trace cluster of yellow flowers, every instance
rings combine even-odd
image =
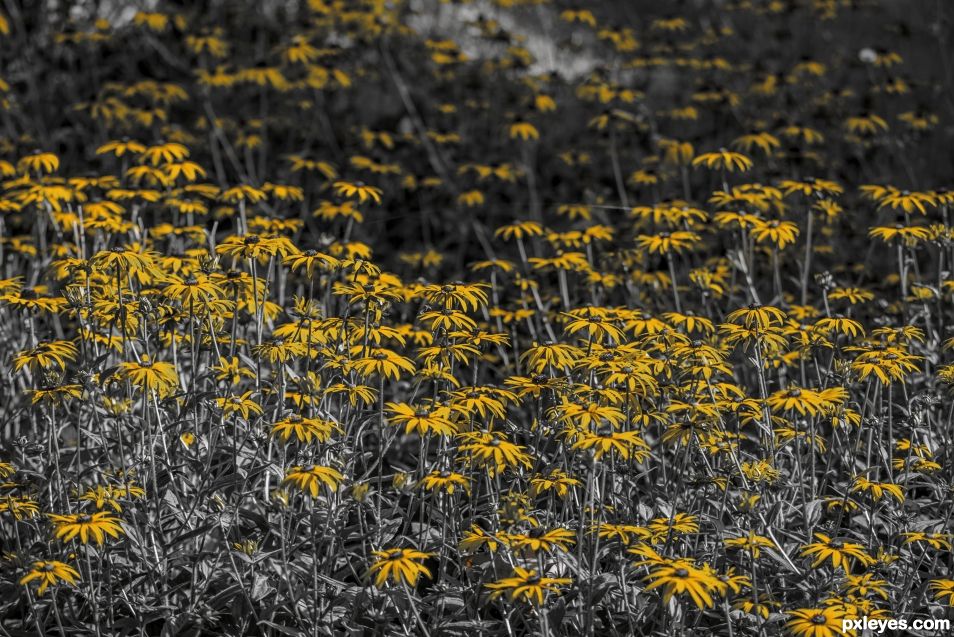
[[[541,634],[743,634],[844,635],[843,619],[938,615],[953,604],[950,407],[954,236],[949,217],[954,198],[931,168],[946,115],[912,108],[934,79],[898,74],[902,53],[866,49],[858,68],[843,64],[844,49],[791,51],[791,30],[847,29],[876,2],[734,2],[644,18],[638,30],[614,19],[613,8],[551,7],[541,0],[493,0],[492,13],[470,21],[460,2],[442,2],[451,22],[468,22],[459,42],[441,35],[442,19],[424,37],[412,2],[311,0],[281,10],[236,4],[236,18],[226,9],[137,12],[128,23],[50,17],[51,46],[78,71],[55,78],[84,127],[63,124],[34,88],[0,82],[6,137],[0,138],[0,336],[4,350],[0,502],[1,586],[18,585],[19,601],[0,607],[0,622],[44,634],[84,625],[108,635],[139,621],[146,631],[172,607],[190,610],[161,629],[228,634],[450,633]],[[521,22],[541,14],[600,62],[579,77],[547,71],[502,16]],[[26,45],[31,25],[18,14],[0,21],[0,34]],[[666,76],[685,90],[660,97],[656,79]],[[750,38],[753,30],[778,29],[778,38]],[[130,52],[130,39],[144,42],[151,53]]]

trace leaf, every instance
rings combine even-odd
[[[293,637],[304,637],[305,633],[297,629],[291,627],[283,626],[267,620],[259,620],[257,624],[260,627],[266,627],[278,632],[279,634],[292,636]]]

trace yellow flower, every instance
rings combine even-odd
[[[513,576],[484,585],[493,591],[491,595],[492,600],[506,594],[511,601],[524,601],[538,605],[543,605],[545,596],[550,593],[560,594],[560,586],[568,585],[573,581],[569,578],[556,578],[540,576],[535,570],[529,570],[515,566]]]
[[[642,462],[648,458],[650,454],[648,445],[640,436],[638,432],[634,431],[617,432],[610,429],[606,429],[595,432],[584,431],[578,434],[578,438],[571,448],[585,450],[594,449],[594,459],[599,460],[607,453],[614,451],[624,460],[629,460],[631,456],[636,462]]]
[[[8,495],[0,499],[0,513],[7,512],[11,512],[15,520],[20,520],[32,518],[39,513],[39,508],[37,502],[31,497],[16,498],[12,496]]]
[[[566,9],[560,13],[560,19],[566,22],[571,23],[577,22],[588,25],[591,27],[595,28],[597,24],[596,19],[592,12],[586,9],[580,9],[576,10],[570,9]]]
[[[431,558],[434,554],[406,548],[394,548],[378,551],[373,551],[372,555],[376,558],[369,570],[369,575],[374,575],[374,585],[380,589],[389,580],[393,583],[397,584],[414,586],[421,576],[432,578],[431,570],[418,562]]]
[[[756,220],[751,231],[753,238],[759,243],[767,242],[773,244],[779,250],[784,249],[786,246],[794,243],[799,233],[799,228],[794,222],[773,220],[769,221]]]
[[[561,371],[565,367],[572,367],[583,353],[580,349],[574,346],[562,343],[545,343],[541,345],[535,344],[521,355],[521,361],[526,360],[530,369],[536,373],[543,373],[549,366]]]
[[[340,265],[340,261],[333,257],[314,250],[307,250],[301,253],[289,255],[283,258],[282,263],[290,267],[292,271],[304,270],[306,275],[310,278],[316,269],[328,272],[337,269]]]
[[[757,133],[746,134],[733,139],[729,146],[751,154],[752,148],[758,148],[761,152],[767,156],[771,156],[776,149],[780,148],[781,144],[777,137],[765,131]]]
[[[397,380],[400,376],[402,371],[413,374],[416,370],[413,362],[391,350],[384,348],[371,348],[368,355],[351,362],[351,366],[360,376],[368,377],[376,375]]]
[[[255,359],[266,360],[271,364],[284,363],[293,359],[305,356],[308,352],[308,344],[295,341],[287,341],[281,338],[273,338],[259,345],[253,346],[250,351]]]
[[[850,561],[856,558],[864,567],[874,563],[874,559],[865,552],[863,545],[832,538],[822,533],[814,533],[818,541],[803,546],[801,552],[802,557],[815,557],[815,560],[810,567],[815,569],[828,559],[834,568],[842,568],[847,571],[850,566]]]
[[[853,338],[857,336],[864,336],[865,332],[863,326],[859,322],[849,318],[841,316],[835,316],[831,317],[824,317],[818,320],[815,324],[816,328],[827,333],[833,332],[837,332]],[[831,294],[828,298],[833,298]]]
[[[535,496],[541,493],[552,491],[559,497],[566,497],[569,493],[571,487],[579,486],[581,482],[562,471],[555,469],[545,476],[536,476],[530,479],[531,488],[530,495]]]
[[[677,231],[673,232],[662,232],[655,235],[638,235],[636,238],[637,247],[646,251],[652,254],[665,254],[673,252],[678,253],[690,249],[700,242],[700,236],[694,232],[686,231]]]
[[[329,491],[336,491],[340,483],[344,480],[344,476],[334,468],[326,466],[314,465],[307,468],[297,466],[293,467],[287,472],[282,484],[291,484],[303,492],[310,494],[312,498],[317,498],[321,486],[325,486]]]
[[[360,204],[370,199],[377,204],[381,205],[383,191],[379,188],[367,185],[362,182],[354,182],[338,181],[333,184],[334,192],[341,197],[357,199]]]
[[[717,151],[701,154],[692,160],[692,167],[704,166],[711,169],[720,169],[730,172],[745,172],[752,168],[753,162],[748,157],[741,153],[735,152],[723,148]]]
[[[770,395],[767,401],[770,408],[776,412],[796,411],[801,415],[816,416],[829,405],[819,392],[795,386],[791,386],[787,389],[777,391]]]
[[[445,308],[451,308],[466,311],[470,310],[476,311],[488,304],[487,290],[490,286],[483,283],[470,284],[457,282],[440,285],[435,284],[424,286],[421,290],[421,294],[430,302]]]
[[[219,358],[219,364],[215,366],[211,366],[210,369],[216,372],[215,379],[218,381],[228,381],[230,385],[235,385],[239,384],[242,378],[255,378],[255,374],[253,370],[243,367],[238,356],[227,357],[223,356]]]
[[[119,524],[120,520],[105,512],[98,512],[91,514],[72,514],[66,515],[48,514],[55,527],[55,537],[67,542],[78,536],[82,544],[87,544],[91,536],[98,544],[102,544],[107,535],[118,539],[123,530]]]
[[[96,155],[111,154],[118,158],[128,154],[131,155],[138,155],[146,150],[146,146],[138,141],[129,139],[109,141],[99,147],[95,150]]]
[[[884,600],[888,600],[887,581],[880,579],[875,579],[875,575],[871,573],[866,573],[859,575],[855,575],[847,574],[844,586],[845,592],[849,595],[864,598],[874,595],[880,596]]]
[[[874,227],[868,232],[869,236],[880,239],[885,242],[889,242],[896,238],[901,240],[906,245],[911,245],[921,241],[927,241],[931,238],[930,229],[926,227],[918,226],[906,226],[899,224],[893,226]]]
[[[787,613],[791,619],[785,625],[789,632],[796,637],[833,637],[840,636],[847,637],[848,633],[842,629],[842,620],[847,616],[844,611],[835,607],[827,607],[825,608],[807,608],[792,610]]]
[[[768,538],[758,535],[752,530],[746,535],[735,538],[729,538],[724,541],[726,548],[735,548],[745,550],[750,553],[753,558],[758,559],[760,555],[762,547],[774,548],[774,543]]]
[[[486,546],[489,552],[494,553],[503,542],[497,535],[486,532],[482,528],[475,524],[467,531],[463,535],[459,545],[460,551],[464,553],[471,553],[482,547]]]
[[[93,266],[102,270],[110,270],[120,273],[139,273],[149,276],[158,272],[152,253],[138,251],[128,246],[118,246],[108,250],[103,250],[95,254],[90,261]]]
[[[720,583],[714,576],[702,569],[696,567],[687,560],[677,560],[672,562],[664,563],[654,567],[644,579],[651,582],[643,589],[647,591],[663,587],[663,599],[665,603],[669,602],[673,595],[687,593],[693,601],[697,608],[711,608],[715,605],[712,595],[719,587]]]
[[[450,420],[451,412],[449,408],[444,406],[433,406],[421,405],[415,406],[405,403],[396,403],[390,402],[385,405],[389,413],[389,422],[399,425],[403,425],[407,434],[415,432],[422,436],[429,433],[445,436],[454,435],[457,431],[457,425]]]
[[[270,257],[280,254],[284,256],[298,253],[297,249],[286,239],[278,237],[269,237],[256,234],[248,234],[246,235],[233,235],[225,238],[216,248],[216,253],[242,259],[259,259],[264,262]]]
[[[518,121],[511,124],[509,128],[509,135],[510,139],[519,139],[525,141],[539,139],[540,135],[536,127],[531,123],[524,121]]]
[[[451,496],[456,491],[457,487],[461,487],[465,492],[469,492],[470,488],[470,479],[461,474],[446,470],[440,471],[434,470],[420,480],[419,485],[429,491],[442,490]]]
[[[35,373],[39,371],[58,367],[60,371],[65,371],[67,363],[75,361],[78,354],[78,348],[70,341],[64,340],[42,341],[34,347],[17,353],[13,359],[14,371],[18,372],[26,366]]]
[[[119,499],[127,495],[127,489],[130,497],[140,497],[144,496],[145,492],[142,488],[135,485],[108,487],[100,485],[88,490],[78,499],[81,501],[91,502],[96,509],[102,510],[108,505],[117,513],[121,512],[122,508]]]
[[[617,429],[625,420],[625,415],[619,408],[601,405],[595,402],[591,402],[584,404],[569,401],[565,396],[560,404],[550,410],[550,415],[561,422],[572,426],[578,429],[595,429],[602,425],[608,425]]]
[[[241,203],[239,202],[257,203],[266,199],[266,193],[262,190],[247,184],[240,184],[227,189],[221,193],[221,200],[228,203]]]
[[[54,173],[59,167],[59,159],[54,153],[48,152],[37,152],[20,159],[17,163],[17,167],[20,172],[25,172],[32,171],[36,173]]]
[[[877,502],[883,499],[887,495],[892,496],[896,501],[900,503],[904,501],[904,494],[901,485],[885,482],[877,482],[871,481],[863,476],[859,476],[854,479],[850,490],[852,493],[859,492],[869,493],[872,499]]]
[[[954,607],[954,580],[948,579],[936,579],[930,581],[929,587],[934,594],[934,600],[942,601],[949,606]]]
[[[184,308],[188,309],[194,306],[207,307],[223,297],[223,290],[206,275],[199,273],[191,273],[185,279],[170,275],[163,289],[163,294],[167,297],[180,302]]]
[[[935,194],[928,192],[915,192],[899,190],[890,186],[888,191],[878,198],[879,208],[888,207],[895,210],[902,209],[907,215],[916,211],[923,215],[927,214],[927,207],[936,207],[938,203]]]
[[[30,288],[25,288],[20,290],[12,290],[6,294],[0,295],[0,301],[16,308],[28,311],[38,311],[47,312],[52,314],[59,313],[67,304],[67,300],[62,297],[41,296],[38,289]]]
[[[248,420],[252,414],[259,415],[263,414],[263,409],[251,396],[254,392],[250,390],[239,396],[232,395],[215,398],[216,405],[222,410],[224,418],[226,419],[235,414],[240,415],[242,419]]]
[[[33,563],[28,573],[21,578],[19,582],[21,585],[25,585],[32,581],[39,580],[41,584],[37,590],[38,595],[43,595],[48,587],[56,584],[60,582],[65,582],[71,585],[75,585],[81,576],[78,571],[64,562],[52,560],[54,561],[37,561]]]
[[[696,516],[680,512],[676,512],[672,517],[662,517],[651,520],[648,526],[649,530],[657,537],[661,537],[665,538],[670,532],[679,533],[697,533],[699,530],[699,524]]]
[[[272,436],[280,437],[284,442],[288,442],[293,434],[300,443],[309,443],[313,440],[320,442],[327,442],[334,431],[342,431],[336,422],[315,418],[304,418],[298,415],[292,415],[275,423],[271,431]]]
[[[536,236],[543,236],[545,231],[542,225],[533,221],[517,221],[500,227],[494,232],[495,237],[499,237],[505,240],[516,239],[521,239]]]
[[[153,166],[158,166],[166,164],[185,160],[189,155],[189,151],[187,147],[182,144],[175,142],[167,142],[158,144],[148,147],[140,153],[139,160],[143,163],[149,163]]]
[[[918,532],[904,532],[899,535],[905,538],[902,544],[905,545],[922,542],[927,544],[933,548],[939,550],[946,550],[950,551],[952,549],[951,534]]]
[[[770,306],[765,306],[758,304],[752,304],[745,308],[738,309],[730,313],[726,318],[729,322],[749,328],[756,327],[760,329],[765,329],[773,325],[782,325],[786,318],[785,313],[780,309]]]
[[[532,466],[531,458],[524,450],[524,448],[506,440],[499,434],[491,432],[480,432],[473,434],[465,434],[469,441],[459,447],[460,452],[478,464],[487,468],[493,476],[507,468],[522,466],[528,469]]]
[[[571,547],[576,541],[574,532],[564,528],[555,528],[548,530],[536,527],[526,534],[506,534],[505,538],[507,542],[513,549],[518,551],[523,550],[533,554],[540,552],[550,553],[555,549],[565,552],[569,552]]]
[[[127,380],[133,385],[148,393],[155,391],[160,398],[164,398],[173,392],[180,382],[176,372],[175,366],[171,363],[160,361],[152,361],[148,356],[143,355],[138,362],[122,362],[118,368],[118,374],[123,380]]]

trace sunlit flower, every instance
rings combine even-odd
[[[42,596],[48,587],[63,582],[74,586],[80,578],[79,572],[71,566],[61,561],[52,560],[50,561],[37,561],[33,563],[29,571],[18,581],[22,586],[39,579],[40,585],[37,590],[37,594]]]

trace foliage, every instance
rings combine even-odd
[[[946,3],[854,0],[610,3],[335,0],[170,2],[139,11],[124,3],[6,3],[0,24],[0,192],[0,344],[4,401],[0,405],[0,623],[4,634],[452,635],[613,634],[838,635],[842,619],[950,617],[954,601],[951,310],[954,292],[950,176],[954,100]]]

